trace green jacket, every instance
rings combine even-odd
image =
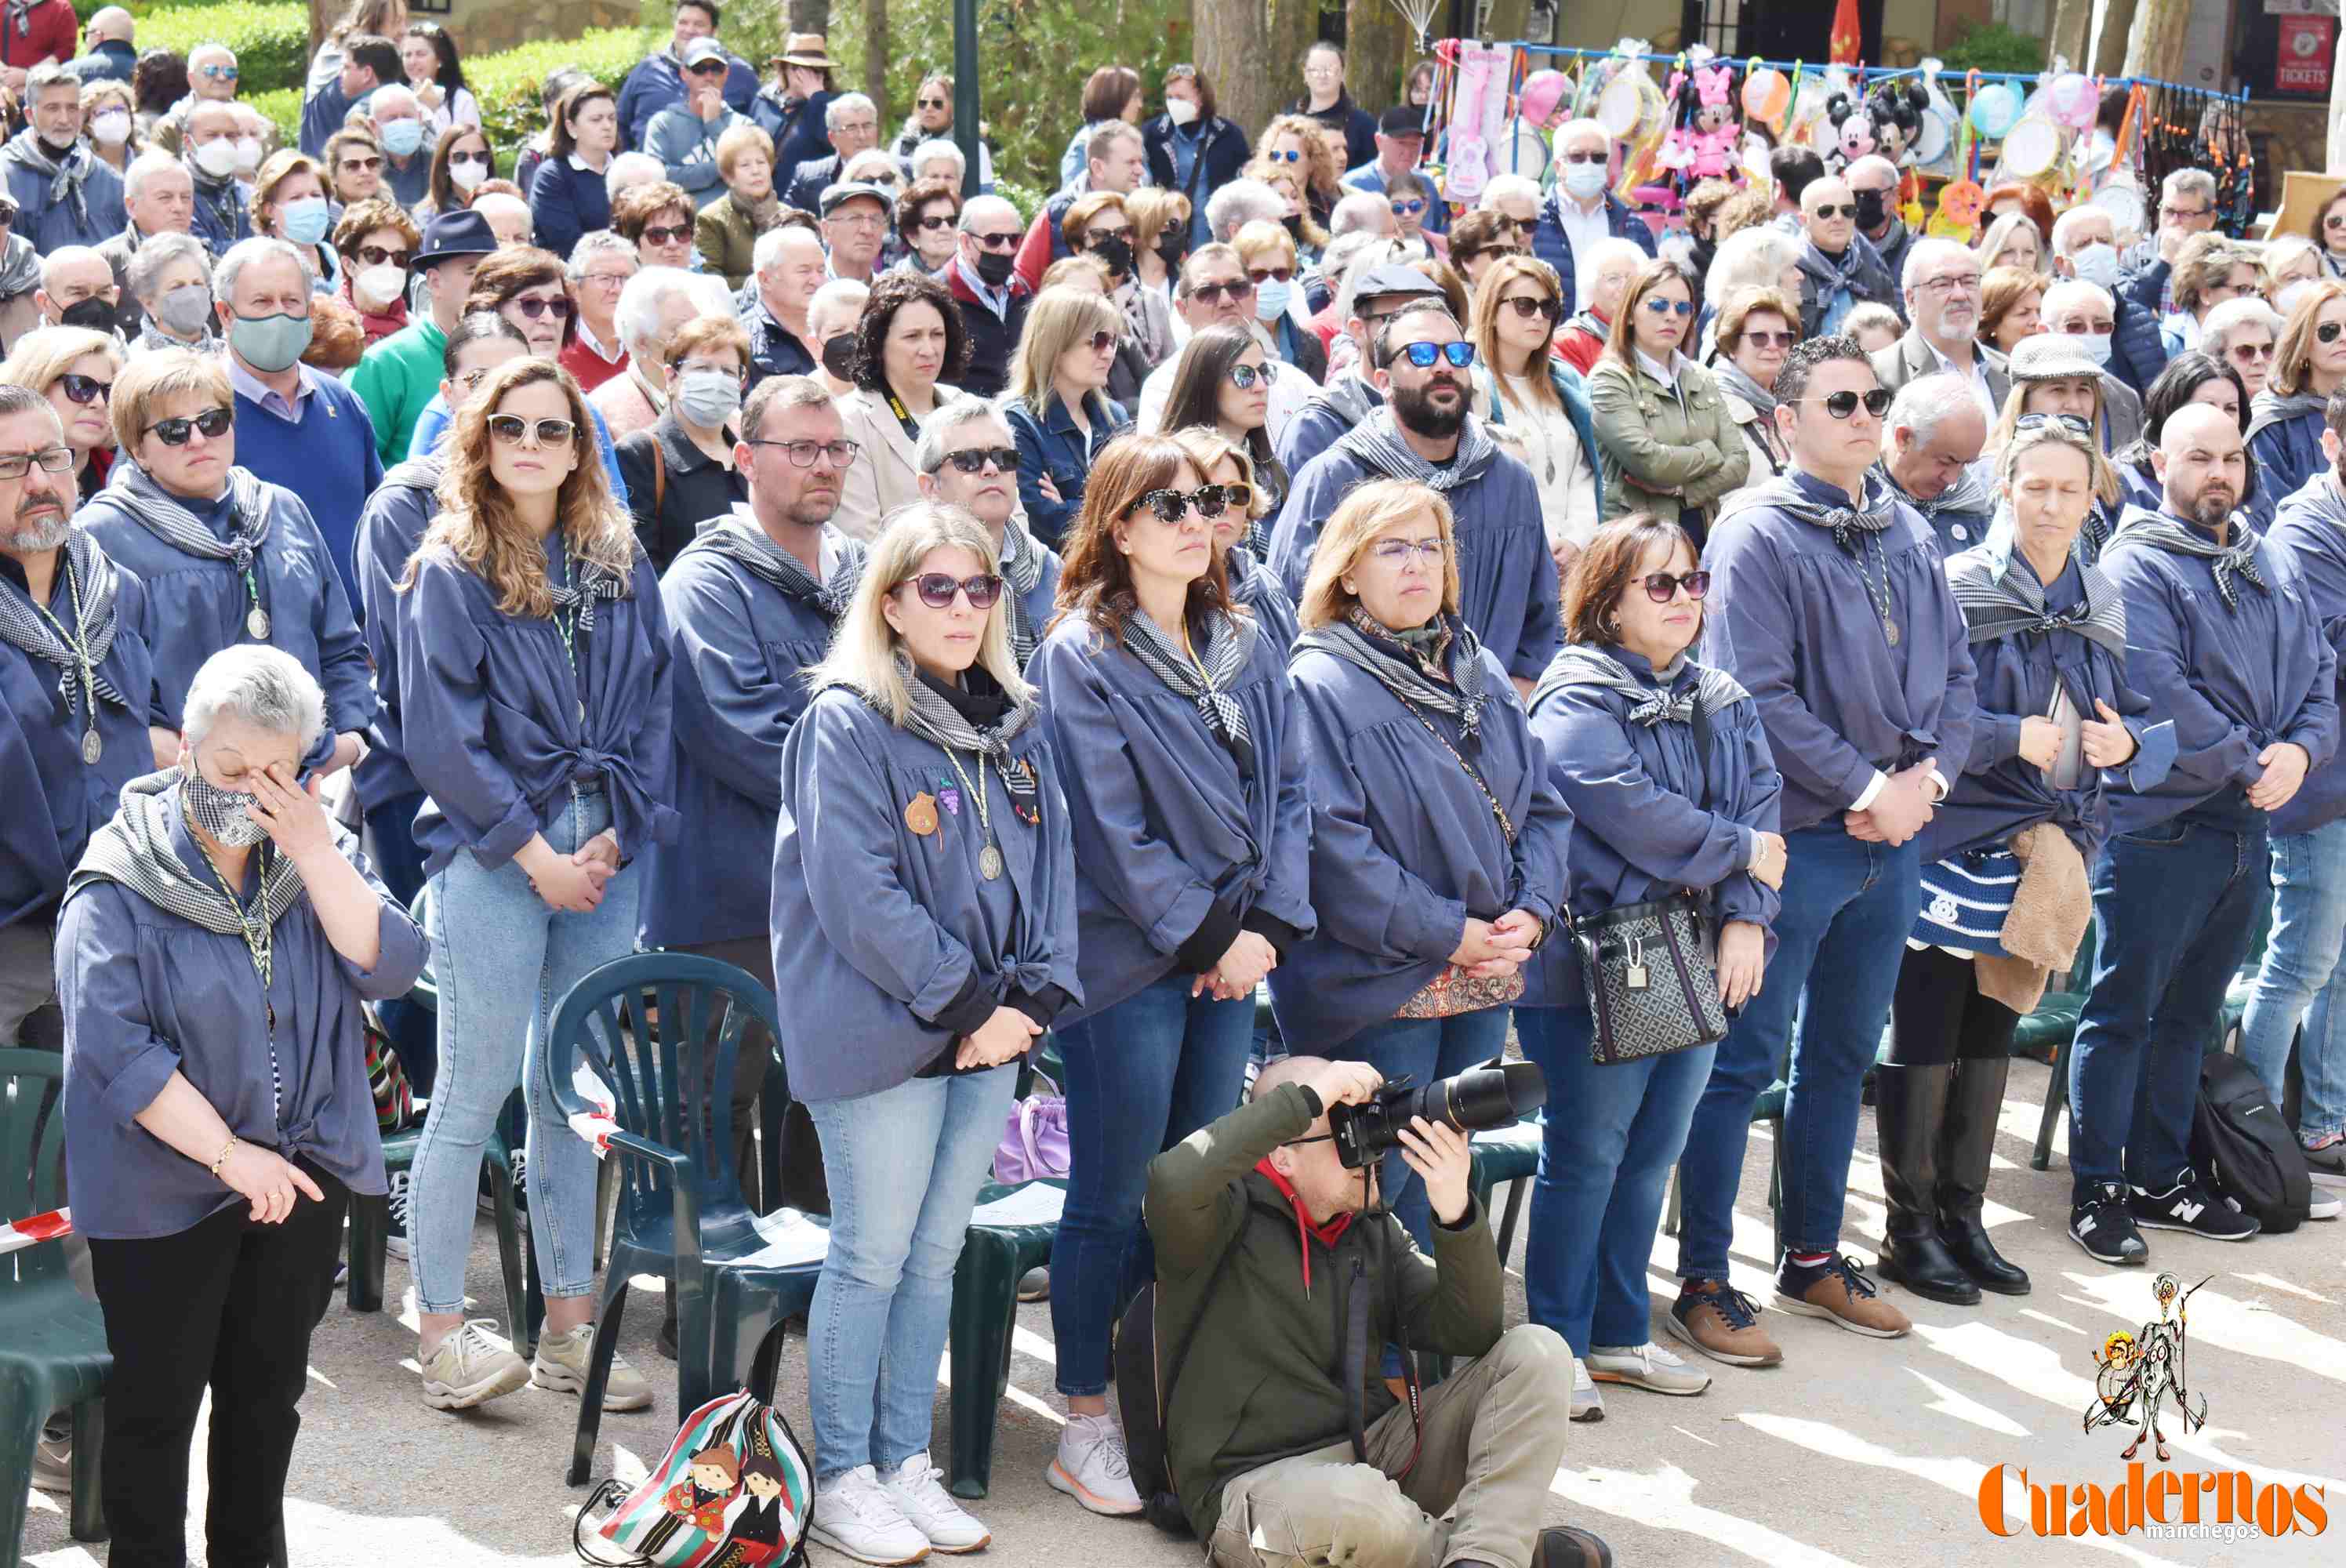
[[[406,460],[413,430],[423,412],[437,394],[444,374],[445,335],[425,310],[403,329],[370,346],[350,375],[349,384],[365,404],[373,424],[380,454],[386,469]]]
[[[1609,353],[1602,357],[1586,378],[1601,460],[1604,516],[1608,521],[1631,513],[1647,512],[1675,522],[1683,505],[1714,517],[1719,500],[1746,484],[1750,462],[1743,433],[1734,423],[1719,387],[1709,372],[1690,362],[1682,366],[1675,391],[1640,368],[1632,370]]]
[[[1381,1377],[1381,1346],[1393,1339],[1420,1349],[1471,1359],[1488,1352],[1504,1332],[1504,1274],[1484,1216],[1474,1202],[1455,1230],[1435,1226],[1434,1257],[1423,1257],[1392,1217],[1357,1217],[1331,1248],[1313,1240],[1307,1296],[1297,1214],[1276,1185],[1252,1167],[1279,1145],[1304,1135],[1321,1110],[1312,1090],[1292,1082],[1204,1128],[1151,1162],[1144,1212],[1158,1259],[1159,1355],[1170,1357],[1185,1327],[1204,1312],[1177,1387],[1168,1425],[1168,1469],[1198,1537],[1209,1540],[1220,1516],[1222,1487],[1232,1476],[1349,1438],[1350,1420],[1342,1374],[1342,1338],[1353,1291],[1372,1290],[1363,1370],[1363,1420],[1372,1422],[1396,1403]],[[1389,1324],[1379,1257],[1399,1270],[1400,1325]],[[1205,1293],[1225,1247],[1243,1230],[1209,1302]]]

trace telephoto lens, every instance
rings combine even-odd
[[[1504,1126],[1543,1106],[1546,1096],[1544,1075],[1536,1064],[1494,1058],[1453,1077],[1414,1089],[1406,1076],[1384,1084],[1372,1099],[1360,1105],[1339,1105],[1329,1109],[1331,1130],[1342,1166],[1356,1169],[1380,1159],[1399,1143],[1399,1131],[1419,1116],[1431,1123],[1443,1122],[1466,1135]]]

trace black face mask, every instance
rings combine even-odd
[[[854,363],[859,334],[850,331],[827,339],[821,344],[821,360],[822,368],[837,381],[851,381]]]
[[[976,270],[981,280],[990,289],[1000,289],[1010,279],[1015,264],[1015,256],[993,251],[982,251],[976,259]]]
[[[1302,215],[1296,214],[1284,217],[1281,220],[1282,226],[1300,248],[1302,242]]]
[[[1717,252],[1717,245],[1711,239],[1702,239],[1695,241],[1691,247],[1690,260],[1698,276],[1707,277]]]
[[[62,311],[60,318],[62,325],[110,333],[116,326],[114,307],[102,297],[94,296],[76,302]]]
[[[1878,190],[1861,190],[1853,193],[1856,209],[1855,221],[1859,229],[1870,234],[1883,226],[1888,217],[1884,192]]]
[[[1091,241],[1087,247],[1088,252],[1108,266],[1112,272],[1118,277],[1129,275],[1133,268],[1134,257],[1130,240],[1121,233],[1102,236]]]
[[[1178,272],[1188,246],[1188,227],[1186,223],[1168,227],[1154,249],[1168,270]]]

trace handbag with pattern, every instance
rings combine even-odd
[[[1593,1023],[1591,1059],[1599,1065],[1632,1061],[1717,1042],[1726,1036],[1728,1023],[1717,980],[1717,923],[1695,895],[1680,891],[1661,899],[1627,905],[1574,921],[1574,932]]]

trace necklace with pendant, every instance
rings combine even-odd
[[[992,835],[990,822],[990,809],[985,788],[984,764],[982,756],[977,759],[977,779],[974,787],[952,748],[945,748],[947,757],[964,791],[974,799],[984,841],[977,862],[982,878],[989,881],[1000,879],[1005,868],[1004,858]]]

